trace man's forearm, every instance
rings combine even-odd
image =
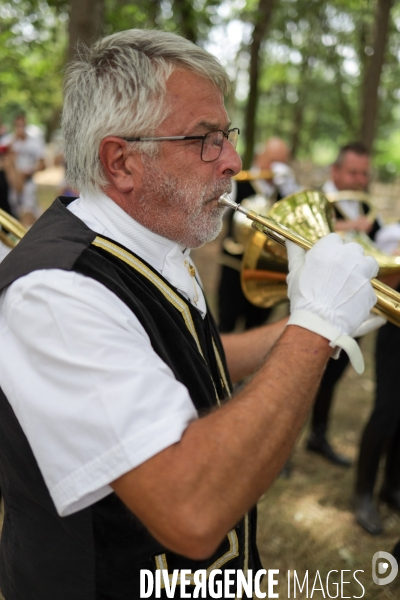
[[[296,326],[290,326],[281,337],[265,363],[240,394],[220,409],[190,425],[179,443],[168,448],[112,484],[118,495],[146,525],[157,539],[173,550],[199,559],[212,553],[226,533],[258,499],[276,477],[288,456],[308,413],[331,350],[326,339]]]
[[[225,334],[221,336],[225,352],[228,367],[231,378],[234,383],[240,381],[245,377],[254,373],[258,367],[262,364],[266,356],[276,342],[282,334],[285,328],[288,319],[286,318],[275,323],[237,334]]]

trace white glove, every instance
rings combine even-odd
[[[367,318],[377,299],[370,282],[371,278],[377,274],[379,266],[373,257],[365,257],[362,247],[355,243],[344,244],[339,235],[332,233],[319,240],[308,253],[291,242],[286,241],[289,263],[289,274],[287,278],[291,312],[288,325],[297,325],[315,332],[330,340],[330,346],[345,349],[356,371],[360,373],[364,368],[363,358],[356,342],[350,337]]]
[[[356,338],[361,337],[367,334],[376,330],[388,322],[385,318],[378,315],[370,314],[368,318],[353,332],[351,337]]]

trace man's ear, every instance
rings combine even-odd
[[[141,159],[138,153],[128,153],[127,148],[127,143],[119,137],[113,136],[108,136],[101,141],[99,152],[99,157],[103,167],[105,174],[111,185],[115,187],[120,193],[129,193],[134,187],[135,179],[137,174],[137,170],[141,168]]]

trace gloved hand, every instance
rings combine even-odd
[[[352,337],[355,338],[361,337],[367,334],[376,330],[388,322],[385,318],[378,315],[370,314],[368,318],[352,333]]]
[[[373,257],[365,257],[362,247],[354,243],[344,244],[339,235],[332,233],[320,240],[307,252],[289,241],[286,242],[289,262],[289,273],[287,277],[291,314],[287,325],[298,325],[321,335],[329,340],[332,347],[338,346],[346,350],[356,371],[363,372],[363,359],[357,343],[350,337],[367,318],[377,299],[369,280],[377,274],[379,266]]]

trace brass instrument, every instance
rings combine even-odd
[[[368,194],[364,192],[355,190],[339,190],[332,192],[324,192],[324,194],[331,203],[335,203],[344,200],[354,201],[359,202],[363,202],[369,206],[370,210],[374,210],[372,205]]]
[[[0,208],[0,241],[8,247],[12,249],[25,234],[27,230],[19,221]]]
[[[239,212],[235,212],[232,221],[232,237],[226,237],[223,241],[223,247],[229,255],[223,254],[220,258],[220,263],[236,270],[240,271],[240,257],[243,253],[246,245],[252,234],[251,225],[247,224],[247,220],[245,216]],[[271,201],[267,197],[261,190],[258,182],[262,180],[272,180],[274,173],[270,170],[251,170],[247,171],[241,171],[231,179],[240,182],[249,182],[251,186],[254,190],[254,194],[243,200],[241,204],[247,208],[265,214],[271,205]]]
[[[242,264],[241,278],[243,291],[250,302],[261,307],[269,307],[287,298],[286,278],[288,270],[285,243],[287,239],[308,250],[322,237],[333,231],[331,210],[324,194],[314,190],[304,190],[275,203],[266,217],[250,211],[231,201],[227,195],[220,197],[219,204],[241,212],[253,221],[253,226],[256,230],[246,249]],[[378,299],[373,311],[400,327],[400,293],[374,278],[371,282]]]
[[[253,232],[253,230],[246,216],[241,211],[235,211],[232,221],[232,230],[233,238],[236,243],[241,245],[242,249],[241,253],[243,253],[246,246]],[[256,194],[242,200],[241,206],[258,214],[267,215],[272,205],[272,200],[261,194]]]
[[[262,179],[271,180],[273,177],[273,171],[265,169],[267,170],[254,170],[256,171],[248,170],[250,171],[242,170],[231,179],[238,181],[253,181]]]

